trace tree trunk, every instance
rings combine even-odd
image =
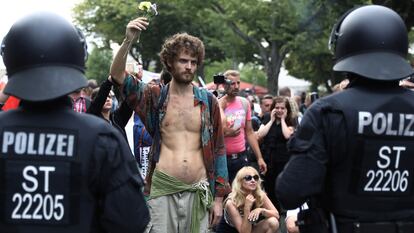
[[[267,72],[267,86],[269,94],[276,95],[278,94],[279,85],[278,85],[280,70],[281,66],[279,63],[279,65],[266,68]]]
[[[270,94],[275,95],[277,94],[278,86],[278,77],[274,72],[274,70],[272,66],[268,66],[270,67],[266,67],[267,81],[267,85],[269,95]]]
[[[282,63],[286,53],[278,51],[279,46],[274,42],[271,42],[270,45],[270,56],[266,57],[265,60],[270,62],[264,62],[267,76],[267,86],[269,94],[276,95],[277,95],[279,86],[278,85],[279,76]]]

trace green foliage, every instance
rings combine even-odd
[[[109,74],[109,70],[112,60],[112,50],[104,48],[100,48],[94,47],[91,53],[88,58],[86,65],[86,77],[89,79],[93,79],[97,80],[98,84],[107,79]]]
[[[109,47],[110,42],[114,42],[121,43],[124,37],[125,32],[125,28],[129,21],[140,16],[137,7],[139,2],[131,0],[86,0],[74,8],[75,20],[87,33],[87,34],[100,39],[104,42],[105,46]],[[141,60],[145,69],[147,69],[151,61],[155,62],[155,69],[158,73],[162,67],[160,63],[158,54],[164,41],[167,37],[180,32],[188,32],[193,35],[203,38],[203,34],[208,34],[200,24],[193,24],[193,15],[189,14],[181,14],[181,9],[176,5],[168,1],[161,0],[156,2],[160,13],[159,15],[151,19],[148,29],[141,34],[139,43],[134,44],[130,54],[137,60]],[[223,53],[213,45],[206,47],[206,56],[216,60],[223,59]]]
[[[267,83],[267,80],[265,72],[259,66],[252,63],[248,63],[248,64],[243,65],[240,71],[241,75],[241,80],[257,85],[265,87]]]
[[[334,78],[331,72],[333,64],[333,57],[331,53],[328,49],[328,41],[329,35],[328,30],[322,30],[321,32],[313,33],[310,31],[305,35],[300,36],[297,40],[298,41],[294,46],[284,62],[286,68],[291,75],[307,80],[317,85],[323,84],[326,80]]]
[[[239,67],[233,67],[233,61],[229,59],[219,62],[215,61],[210,63],[205,69],[205,82],[208,83],[213,81],[213,76],[220,73],[224,73],[226,70],[233,69],[239,70],[241,79],[243,81],[262,86],[266,86],[266,75],[263,71],[261,67],[252,63],[248,63]]]
[[[284,0],[262,1],[264,0],[249,1],[227,0],[191,1],[192,0],[170,0],[180,6],[179,9],[185,9],[182,14],[188,14],[197,15],[193,18],[196,22],[200,20],[198,16],[203,20],[207,19],[209,24],[215,28],[220,33],[214,34],[215,38],[205,36],[209,42],[222,49],[226,58],[232,59],[234,63],[251,63],[260,65],[266,73],[271,92],[277,92],[278,77],[279,71],[286,54],[298,43],[304,40],[304,30],[312,21],[314,16],[321,7],[307,0],[300,0],[294,1]]]
[[[324,13],[317,18],[313,22],[300,37],[296,38],[296,43],[294,43],[288,57],[284,61],[285,66],[291,75],[302,78],[311,82],[313,90],[319,85],[323,84],[327,85],[327,81],[330,80],[332,84],[338,83],[343,77],[340,75],[336,74],[331,70],[334,64],[333,55],[328,49],[329,36],[333,26],[341,15],[348,10],[357,5],[361,5],[362,1],[355,0],[341,1],[324,0],[319,2],[323,3]]]
[[[210,64],[207,66],[205,66],[205,82],[208,83],[213,81],[213,76],[220,73],[224,73],[227,70],[232,68],[232,61],[229,59],[227,59],[223,61],[216,61],[210,62],[206,61]]]
[[[145,67],[152,61],[157,61],[156,71],[160,70],[158,55],[161,45],[166,37],[174,33],[185,31],[201,38],[206,46],[206,67],[215,66],[214,62],[220,62],[230,58],[233,64],[243,63],[250,63],[260,65],[269,79],[268,84],[272,86],[271,91],[277,91],[277,79],[282,62],[286,55],[295,45],[306,39],[303,28],[309,26],[313,16],[321,8],[321,4],[317,4],[313,1],[303,0],[292,1],[288,0],[269,1],[257,0],[253,1],[223,0],[208,0],[204,1],[182,0],[157,0],[160,14],[152,20],[148,30],[142,33],[140,43],[133,46],[132,55],[136,58],[141,58]],[[92,34],[103,38],[108,45],[110,41],[120,42],[123,37],[126,23],[137,15],[136,2],[129,0],[86,0],[75,9],[76,18],[80,25]],[[212,76],[208,72],[204,72],[208,80]],[[233,68],[234,65],[225,68]]]
[[[75,22],[83,28],[88,34],[100,39],[108,46],[111,41],[121,41],[124,35],[126,25],[136,10],[132,6],[136,5],[135,1],[131,0],[85,0],[74,8]]]
[[[245,1],[235,0],[207,0],[203,1],[189,0],[157,0],[160,15],[152,19],[148,28],[141,36],[140,43],[134,44],[131,54],[143,62],[144,68],[148,68],[149,62],[154,61],[156,73],[161,70],[158,54],[166,37],[178,32],[185,32],[200,37],[205,44],[206,50],[205,68],[201,72],[207,82],[212,81],[213,74],[230,69],[238,68],[241,63],[246,64],[241,70],[243,80],[252,81],[257,76],[257,83],[263,85],[263,73],[267,80],[267,86],[271,93],[276,93],[278,86],[278,77],[280,68],[283,63],[291,75],[313,82],[315,86],[326,83],[329,78],[332,83],[336,83],[342,78],[331,71],[333,64],[333,55],[326,49],[331,29],[338,18],[345,12],[355,6],[374,3],[387,5],[400,13],[410,29],[414,22],[414,3],[410,1],[384,0],[252,0]],[[129,21],[138,16],[137,6],[138,2],[134,0],[85,0],[75,8],[75,18],[79,25],[91,35],[101,39],[106,47],[111,42],[121,42],[124,36],[126,26]]]

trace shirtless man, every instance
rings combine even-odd
[[[154,140],[150,157],[150,171],[146,178],[147,182],[146,191],[149,195],[148,203],[150,207],[151,221],[148,228],[150,232],[207,232],[208,225],[212,226],[218,223],[222,214],[222,198],[227,192],[227,166],[219,106],[216,98],[208,92],[191,85],[198,66],[202,64],[204,57],[204,46],[201,40],[185,33],[177,34],[167,39],[162,47],[160,55],[164,67],[172,76],[171,82],[167,86],[157,85],[147,85],[125,73],[126,54],[130,43],[135,43],[141,31],[146,29],[148,23],[145,18],[136,18],[127,25],[126,36],[111,66],[111,75],[116,82],[122,85],[122,90],[130,104],[140,116]],[[210,216],[206,213],[210,209]]]

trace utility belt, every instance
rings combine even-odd
[[[334,215],[325,213],[325,211],[319,208],[309,209],[301,210],[298,214],[298,219],[296,224],[299,228],[301,233],[370,233],[414,233],[414,222],[403,221],[387,222],[346,222],[336,221]]]
[[[238,159],[244,156],[248,156],[247,155],[246,151],[244,151],[242,152],[230,154],[227,155],[227,159],[229,159],[233,160]]]
[[[385,222],[363,223],[357,222],[343,223],[337,222],[337,226],[338,230],[339,233],[375,233],[379,232],[390,233],[413,233],[414,231],[414,222]]]
[[[301,209],[298,214],[296,223],[295,223],[298,227],[301,233],[328,233],[329,231],[329,224],[328,219],[324,210],[320,208],[311,208],[309,209]]]

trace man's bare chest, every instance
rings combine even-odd
[[[188,131],[197,133],[200,131],[201,119],[201,111],[199,105],[194,105],[194,99],[171,98],[168,103],[167,107],[166,114],[163,119],[161,127],[162,127],[164,131],[178,130],[183,131],[181,130]]]

